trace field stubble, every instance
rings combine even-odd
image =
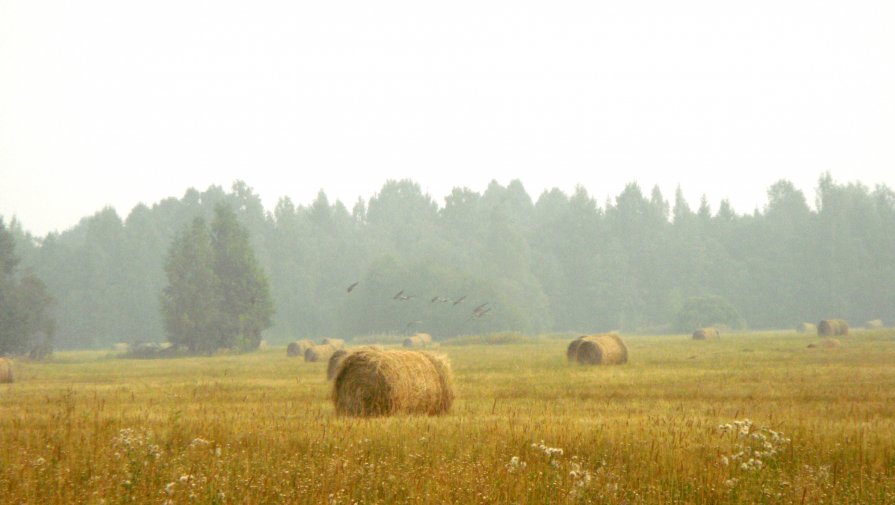
[[[444,347],[453,362],[457,398],[450,413],[440,417],[342,418],[334,415],[323,363],[306,363],[286,357],[282,348],[239,356],[153,360],[104,359],[104,353],[61,353],[52,363],[16,363],[18,382],[0,386],[0,499],[7,503],[781,503],[895,503],[895,331],[853,333],[838,349],[805,349],[811,338],[793,333],[730,335],[718,341],[696,342],[687,337],[627,337],[631,361],[625,366],[583,367],[566,364],[565,341],[544,339],[531,344]]]

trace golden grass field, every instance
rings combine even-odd
[[[841,349],[806,349],[815,338],[790,332],[722,336],[721,340],[697,342],[687,337],[624,337],[630,348],[630,364],[612,367],[567,366],[564,340],[545,340],[536,344],[442,347],[453,362],[457,399],[450,413],[440,417],[399,417],[364,420],[335,417],[323,363],[305,363],[276,348],[245,355],[161,360],[123,360],[104,352],[59,352],[50,363],[16,361],[17,383],[0,385],[0,503],[62,504],[175,503],[530,503],[666,504],[671,503],[815,503],[895,504],[895,330],[876,330],[843,337]]]

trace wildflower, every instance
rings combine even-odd
[[[525,462],[521,461],[518,456],[513,456],[510,461],[506,466],[508,472],[512,472],[523,469],[527,466]]]
[[[174,491],[175,483],[172,481],[167,484],[164,489],[165,493],[169,495],[172,495]]]
[[[205,439],[196,437],[198,438],[193,439],[189,446],[190,449],[194,449],[203,448],[208,446],[212,443]]]
[[[721,459],[721,463],[723,466],[727,466],[729,465],[729,461],[727,457],[726,456],[722,456]]]
[[[46,463],[46,462],[45,458],[39,457],[32,461],[32,466],[36,467],[40,467]]]

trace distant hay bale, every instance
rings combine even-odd
[[[320,362],[328,360],[338,348],[331,344],[321,344],[319,345],[314,345],[306,350],[304,356],[306,362]]]
[[[324,345],[331,345],[337,349],[345,348],[345,342],[343,339],[331,338],[324,338],[321,343]]]
[[[567,349],[566,355],[569,362],[575,362],[577,359],[577,351],[585,336],[581,336],[571,341]]]
[[[130,345],[127,343],[122,342],[118,342],[113,344],[113,350],[117,352],[123,352],[121,353],[128,352],[130,349]]]
[[[350,352],[344,349],[339,349],[334,352],[330,357],[328,361],[327,372],[327,380],[333,380],[337,373],[339,367],[341,363],[344,359]]]
[[[579,341],[576,347],[571,344],[569,349],[567,349],[567,358],[570,351],[574,351],[574,359],[578,364],[595,365],[601,365],[624,364],[628,362],[628,348],[616,333],[584,336],[578,339]]]
[[[816,342],[811,343],[806,347],[811,348],[837,348],[841,346],[840,340],[833,338],[827,338]]]
[[[869,329],[879,329],[884,327],[883,321],[880,319],[874,319],[876,320],[871,320],[866,322],[865,326]]]
[[[402,344],[403,347],[408,348],[414,348],[423,347],[423,342],[416,336],[410,336],[405,338]]]
[[[405,338],[402,344],[404,348],[412,348],[427,347],[431,346],[433,341],[431,335],[424,333],[418,333],[414,335],[406,338]]]
[[[0,357],[0,383],[14,383],[14,375],[12,367],[12,363],[9,359],[4,357]]]
[[[332,398],[337,414],[366,417],[400,414],[421,414],[434,415],[446,413],[451,407],[454,397],[450,364],[445,357],[422,351],[391,350],[387,351],[366,348],[351,352],[343,360],[334,379]]]
[[[847,322],[841,319],[827,319],[819,322],[817,326],[817,332],[818,336],[843,336],[848,335],[849,328]]]
[[[296,357],[301,356],[303,357],[307,349],[315,345],[312,341],[307,339],[303,339],[298,341],[292,342],[287,346],[287,357]]]
[[[805,322],[798,325],[796,329],[797,333],[810,334],[816,334],[817,328],[815,324]]]
[[[717,329],[713,327],[703,328],[698,330],[693,333],[692,338],[695,340],[700,340],[719,339],[720,335]]]

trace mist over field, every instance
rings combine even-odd
[[[895,505],[895,29],[895,2],[888,0],[549,2],[524,1],[380,2],[0,0],[0,504],[579,505]]]
[[[482,194],[458,187],[442,202],[437,202],[411,180],[389,181],[368,199],[346,204],[329,200],[322,190],[313,204],[300,206],[283,197],[272,212],[264,211],[260,196],[241,181],[228,188],[189,189],[184,195],[137,207],[122,217],[109,207],[83,219],[71,230],[33,238],[18,223],[13,226],[22,263],[47,284],[58,321],[56,345],[63,348],[107,347],[115,342],[157,342],[166,340],[159,300],[166,281],[164,266],[174,236],[198,216],[210,219],[214,206],[222,202],[232,207],[248,233],[260,266],[269,280],[274,310],[272,327],[264,333],[269,341],[322,336],[403,335],[423,331],[440,338],[500,331],[524,333],[622,331],[654,333],[689,332],[701,325],[722,324],[735,329],[795,328],[799,323],[840,316],[858,326],[871,319],[895,320],[895,192],[883,185],[871,189],[858,183],[838,183],[826,175],[819,178],[817,202],[807,202],[803,190],[784,180],[768,188],[768,206],[750,215],[737,214],[724,202],[715,210],[705,202],[692,208],[683,197],[630,185],[620,194],[601,202],[581,188],[571,195],[555,189],[532,197],[517,179],[506,186],[493,182]],[[713,299],[732,309],[715,320],[687,320],[685,305]],[[488,311],[480,317],[472,311],[484,303]]]

